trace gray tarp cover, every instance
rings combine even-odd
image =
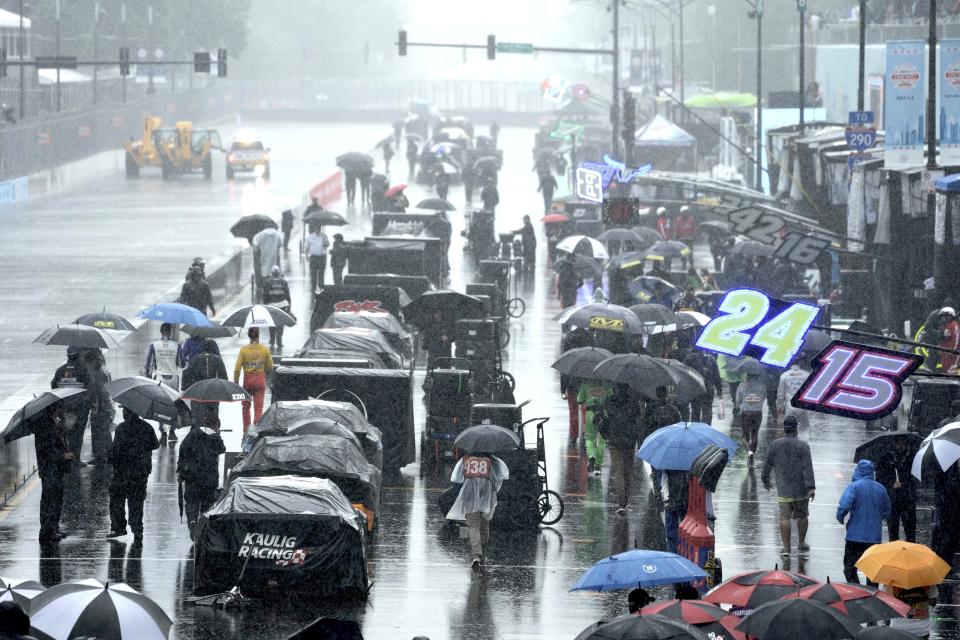
[[[398,319],[390,313],[384,312],[377,312],[361,311],[359,312],[336,312],[330,315],[324,323],[324,328],[346,328],[350,327],[376,330],[380,331],[387,336],[391,343],[407,357],[412,356],[412,346],[410,336]]]
[[[398,349],[382,331],[364,328],[351,327],[347,328],[325,328],[316,330],[305,345],[302,353],[303,357],[309,357],[311,350],[344,350],[384,354],[394,359],[400,368],[403,363],[403,355]]]
[[[288,474],[327,478],[333,480],[351,501],[364,503],[375,512],[379,511],[380,493],[382,482],[382,472],[368,461],[354,443],[334,435],[300,435],[296,436],[267,436],[257,442],[250,453],[234,467],[232,473],[237,476],[284,475]]]

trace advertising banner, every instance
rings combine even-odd
[[[940,62],[941,76],[939,80],[939,108],[940,162],[941,166],[960,164],[960,39],[943,39],[940,45]]]
[[[925,118],[924,86],[925,70],[924,58],[925,48],[924,41],[888,41],[886,51],[885,102],[884,108],[885,130],[885,168],[896,168],[915,167],[923,164],[926,123]]]

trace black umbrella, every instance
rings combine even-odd
[[[74,582],[57,584],[32,600],[31,623],[31,635],[56,640],[67,640],[79,637],[93,637],[103,640],[129,640],[166,639],[173,622],[155,602],[123,583],[102,583],[93,578]]]
[[[649,246],[650,243],[647,243],[644,238],[629,229],[623,228],[608,229],[596,237],[603,242],[608,243],[612,241],[623,242],[629,242],[636,246]]]
[[[645,253],[648,259],[657,260],[678,259],[690,254],[690,250],[688,246],[682,242],[670,240],[660,240],[648,248]]]
[[[512,430],[497,425],[487,424],[480,424],[463,430],[454,441],[454,446],[466,452],[493,453],[516,450],[520,445],[520,440]]]
[[[104,388],[114,401],[138,415],[145,420],[155,420],[168,424],[174,424],[177,418],[177,408],[175,404],[179,397],[178,392],[159,381],[140,376],[134,376],[113,380],[105,384]]]
[[[630,307],[630,309],[644,324],[661,325],[668,325],[678,323],[678,319],[677,314],[670,309],[663,305],[655,303],[645,303],[636,305]]]
[[[803,353],[812,356],[817,354],[832,342],[833,338],[826,332],[821,330],[811,330],[805,335],[801,351]]]
[[[755,375],[760,376],[765,374],[766,370],[764,366],[756,359],[751,357],[745,357],[738,363],[733,363],[730,367],[734,372],[750,375]]]
[[[770,256],[773,252],[773,248],[767,245],[754,240],[747,240],[735,245],[730,251],[730,254],[737,254],[746,257],[751,257]]]
[[[80,324],[72,324],[68,325],[59,325],[50,328],[45,331],[32,342],[50,345],[58,345],[70,347],[96,349],[108,349],[119,347],[119,342],[111,335],[100,329]]]
[[[252,242],[253,237],[262,230],[269,228],[278,228],[277,224],[271,217],[261,214],[254,214],[241,217],[229,230],[234,237],[247,239]]]
[[[646,241],[647,245],[651,245],[662,240],[662,238],[656,230],[650,227],[642,226],[636,226],[631,229],[635,233]]]
[[[251,397],[243,387],[231,381],[218,378],[197,381],[181,394],[180,398],[185,401],[191,401],[204,403],[250,401]]]
[[[598,622],[588,627],[577,636],[574,640],[710,640],[708,636],[701,631],[690,625],[655,614],[639,616],[630,614],[626,614],[605,622]]]
[[[484,156],[474,162],[474,167],[479,171],[487,170],[492,171],[498,171],[500,168],[500,159],[495,156]]]
[[[706,385],[702,375],[692,368],[675,360],[655,358],[674,380],[674,393],[680,403],[686,403],[702,396],[706,390]]]
[[[722,221],[705,221],[699,225],[699,229],[711,236],[718,237],[729,237],[733,234],[729,223]]]
[[[621,354],[612,356],[599,363],[595,369],[593,376],[597,379],[626,384],[635,390],[650,396],[649,390],[661,386],[671,386],[675,384],[673,377],[653,357],[639,354]]]
[[[235,330],[229,327],[225,327],[212,320],[210,326],[199,326],[186,324],[181,326],[181,331],[195,338],[212,338],[233,337],[236,335]]]
[[[375,163],[374,159],[369,155],[359,152],[349,152],[336,157],[336,165],[341,168],[348,171],[361,171],[372,168]]]
[[[646,260],[646,251],[631,251],[620,253],[613,257],[607,262],[606,267],[608,271],[633,269],[638,268],[642,270]],[[649,246],[649,244],[645,244],[644,247]]]
[[[425,292],[413,300],[402,309],[405,320],[421,327],[423,322],[432,322],[433,313],[440,313],[446,322],[452,323],[458,319],[482,317],[484,310],[484,303],[480,299],[452,290],[431,290]]]
[[[73,323],[107,330],[112,330],[135,331],[134,325],[125,318],[119,315],[103,311],[98,313],[92,313],[83,315],[77,318]]]
[[[315,224],[321,226],[344,226],[350,223],[339,213],[332,211],[322,209],[312,211],[304,215],[303,221],[308,224]]]
[[[644,325],[631,310],[618,305],[607,303],[591,303],[577,307],[573,307],[561,312],[557,318],[565,329],[580,328],[610,331],[632,335],[642,334],[644,330]]]
[[[878,462],[889,454],[894,452],[899,442],[903,442],[906,450],[905,455],[912,459],[918,451],[924,440],[916,433],[904,431],[896,431],[879,435],[857,447],[853,460],[855,462],[862,459]]]
[[[416,208],[437,211],[455,211],[456,207],[447,200],[439,197],[434,197],[432,198],[427,198],[416,205]]]
[[[8,443],[19,438],[32,434],[31,421],[47,408],[67,398],[87,392],[85,388],[69,387],[64,387],[46,392],[28,402],[13,414],[2,434],[3,442]]]
[[[680,294],[679,289],[672,283],[664,279],[654,276],[643,275],[633,279],[628,284],[628,289],[635,298],[642,300],[648,300],[656,291],[656,286],[658,283],[670,298],[677,298]]]
[[[579,347],[564,352],[551,366],[561,373],[579,378],[591,378],[594,374],[594,370],[599,363],[613,355],[610,351],[601,348],[591,347]]]
[[[861,628],[858,623],[838,611],[819,602],[806,599],[792,598],[764,604],[757,608],[736,627],[737,630],[759,640],[767,638],[779,640],[809,640],[813,638],[855,638]]]
[[[602,276],[602,270],[596,260],[579,255],[568,255],[558,259],[553,266],[554,271],[559,272],[564,262],[572,262],[576,273],[581,278],[599,280]]]

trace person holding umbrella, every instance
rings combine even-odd
[[[123,411],[123,420],[117,427],[110,455],[110,461],[113,467],[113,475],[109,491],[111,529],[106,538],[115,538],[127,535],[127,521],[134,535],[134,545],[141,546],[143,538],[143,506],[146,496],[147,479],[152,470],[152,451],[159,448],[160,444],[151,426],[138,415],[124,406]]]
[[[103,354],[99,349],[85,349],[82,358],[88,372],[89,388],[91,404],[90,420],[91,444],[93,459],[87,464],[100,465],[107,464],[111,445],[111,435],[110,431],[115,417],[115,410],[111,397],[103,386],[111,380],[110,372],[105,369],[105,362]]]
[[[575,260],[571,256],[567,256],[557,263],[555,269],[558,273],[557,282],[557,291],[562,308],[567,308],[575,305],[579,288],[583,285],[583,281],[577,272]]]
[[[897,434],[890,436],[894,441],[878,459],[876,467],[876,479],[886,489],[891,505],[890,515],[887,519],[889,541],[900,540],[900,524],[903,523],[904,539],[909,542],[916,542],[916,533],[917,519],[916,512],[918,483],[911,473],[911,467],[917,448],[905,434]],[[914,440],[920,439],[913,434],[908,434],[914,436]]]
[[[259,342],[259,327],[250,327],[247,332],[249,343],[241,348],[236,361],[234,373],[234,382],[239,384],[241,371],[243,372],[243,388],[253,397],[253,422],[259,422],[262,416],[264,398],[266,387],[266,376],[273,371],[274,366],[271,354],[268,348]],[[251,423],[251,417],[250,413],[251,401],[245,400],[242,403],[243,418],[243,431],[245,436]]]
[[[489,522],[493,518],[497,503],[497,495],[504,480],[509,478],[509,470],[503,461],[487,452],[475,451],[466,455],[458,461],[451,475],[451,482],[460,483],[461,487],[457,498],[446,517],[449,520],[463,520],[467,523],[472,554],[471,569],[478,571],[485,560],[485,549],[489,539]]]
[[[207,337],[203,342],[200,354],[192,359],[190,365],[183,371],[183,384],[185,389],[189,389],[192,385],[199,381],[213,378],[228,380],[227,373],[216,342]],[[218,403],[191,403],[191,414],[196,425],[219,428]]]
[[[275,264],[271,270],[271,275],[264,285],[261,296],[263,304],[275,306],[289,313],[291,304],[291,298],[288,283],[283,277],[280,267]],[[270,344],[271,349],[275,346],[282,350],[283,346],[283,325],[269,328]]]
[[[163,323],[160,328],[161,339],[150,344],[148,348],[147,358],[144,369],[144,376],[154,379],[159,380],[176,390],[180,390],[180,373],[183,366],[183,357],[180,345],[172,339],[173,325],[169,323]],[[169,438],[161,421],[159,427],[161,444],[165,445]],[[177,437],[175,430],[171,424],[169,440],[176,441]]]
[[[64,428],[65,422],[65,407],[59,402],[46,407],[33,421],[32,428],[35,438],[35,444],[38,472],[41,482],[40,517],[40,527],[39,540],[41,544],[56,543],[65,536],[59,528],[64,496],[64,476],[70,471],[71,463],[78,457],[70,448]]]
[[[633,462],[636,449],[641,437],[641,411],[637,396],[626,384],[617,383],[603,405],[598,429],[604,436],[610,447],[611,459],[611,477],[614,483],[618,501],[616,513],[621,516],[625,515],[630,493]]]
[[[196,422],[181,444],[179,450],[176,470],[178,483],[182,484],[182,492],[191,540],[194,539],[196,525],[200,515],[208,509],[216,499],[219,484],[218,473],[219,456],[225,452],[225,446],[218,431]]]
[[[63,426],[70,444],[69,450],[74,454],[72,459],[74,466],[84,466],[80,459],[80,450],[82,446],[83,434],[89,418],[91,393],[89,391],[68,400],[63,407]],[[74,347],[67,347],[67,362],[58,368],[51,382],[51,389],[72,388],[84,389],[88,390],[92,387],[88,370],[81,360],[81,349]]]
[[[596,380],[583,380],[576,398],[577,403],[584,407],[584,432],[586,451],[588,458],[588,473],[600,474],[603,465],[605,448],[605,442],[603,437],[599,432],[595,418],[596,411],[600,409],[612,392],[610,385],[602,381]]]

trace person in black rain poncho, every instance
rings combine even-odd
[[[218,471],[218,459],[225,451],[224,443],[218,432],[210,428],[194,425],[180,446],[177,464],[177,479],[183,486],[185,508],[191,539],[194,538],[196,525],[200,515],[210,507],[216,499],[219,484]]]
[[[523,226],[519,229],[513,231],[514,236],[520,234],[522,238],[523,254],[523,267],[525,272],[533,272],[536,260],[536,251],[537,243],[536,234],[529,215],[523,215]]]
[[[227,380],[228,376],[224,363],[219,353],[219,347],[213,339],[206,338],[203,343],[200,354],[194,357],[183,373],[183,386],[186,390],[192,385],[200,381],[215,378]],[[208,427],[219,427],[219,403],[191,401],[190,413],[195,424]]]
[[[134,544],[142,544],[143,532],[143,506],[146,496],[147,479],[152,470],[152,451],[159,448],[159,442],[153,428],[139,416],[131,410],[123,408],[123,421],[117,426],[110,455],[110,461],[113,467],[113,477],[109,488],[111,529],[107,537],[112,538],[126,535],[128,522],[134,536]]]
[[[33,425],[38,472],[41,482],[40,515],[40,528],[39,539],[42,544],[56,543],[65,536],[61,532],[59,526],[64,496],[64,476],[69,472],[71,463],[76,457],[70,448],[64,428],[65,415],[62,403],[58,403],[45,410],[42,415],[34,420]]]

